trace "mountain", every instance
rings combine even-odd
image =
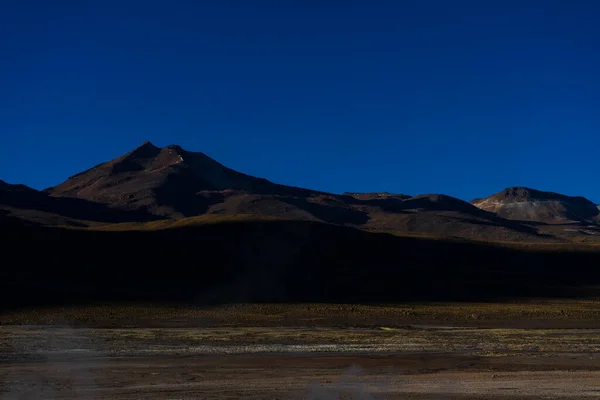
[[[253,177],[233,170],[226,167],[200,152],[189,152],[176,145],[159,148],[148,142],[144,142],[141,146],[122,156],[70,177],[67,181],[46,191],[54,197],[73,197],[110,205],[111,207],[131,210],[136,209],[144,209],[155,215],[177,218],[205,213],[211,205],[223,202],[225,197],[252,194],[298,196],[306,196],[317,192],[272,183],[265,179]]]
[[[176,144],[161,148],[146,141],[139,147],[124,155],[73,176],[66,181],[45,191],[53,198],[82,200],[103,204],[114,210],[145,212],[160,218],[182,218],[208,214],[247,214],[271,216],[296,220],[323,222],[365,229],[489,240],[528,241],[548,240],[533,228],[479,209],[464,201],[444,195],[425,195],[413,197],[401,194],[379,193],[346,193],[339,195],[277,184],[230,169],[202,153],[186,151]]]
[[[493,212],[502,217],[513,220],[542,222],[552,224],[577,222],[582,223],[589,223],[598,220],[600,213],[596,204],[583,197],[573,197],[551,192],[546,192],[524,187],[511,187],[489,197],[470,201],[473,205],[483,210]]]

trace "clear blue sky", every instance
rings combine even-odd
[[[444,193],[466,199],[485,196],[509,186],[521,185],[587,197],[600,203],[600,162],[600,1],[590,0],[453,0],[328,1],[324,0],[201,0],[177,1],[2,0],[0,15],[0,178],[12,183],[24,183],[39,189],[60,183],[70,175],[131,150],[147,139],[160,146],[174,143],[193,151],[201,151],[232,168],[277,182],[334,192],[353,191],[385,191],[407,193]]]

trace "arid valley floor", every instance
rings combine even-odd
[[[233,305],[208,308],[161,306],[96,306],[22,311],[3,314],[0,318],[0,396],[1,400],[32,399],[412,399],[592,399],[600,397],[600,308],[597,301],[553,301],[491,303],[375,305],[296,304]]]

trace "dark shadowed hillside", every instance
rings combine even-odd
[[[502,246],[475,242],[394,236],[315,222],[266,219],[248,216],[215,217],[178,221],[106,226],[104,230],[46,228],[35,226],[19,228],[2,226],[3,256],[5,260],[17,260],[18,265],[5,262],[0,270],[2,302],[6,307],[28,304],[41,304],[128,300],[187,301],[202,304],[219,302],[269,301],[354,302],[446,300],[484,300],[508,297],[579,296],[595,294],[593,287],[600,283],[599,248],[558,245]]]
[[[12,185],[0,180],[0,211],[17,218],[43,225],[65,225],[84,226],[94,222],[148,221],[157,219],[157,217],[148,213],[143,208],[132,212],[108,207],[107,205],[76,198],[57,198],[23,185]]]

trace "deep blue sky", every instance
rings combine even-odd
[[[501,0],[406,0],[374,1],[280,0],[98,1],[76,0],[2,0],[0,15],[0,178],[12,183],[24,183],[39,189],[60,183],[70,175],[131,150],[147,139],[160,146],[174,143],[192,151],[201,151],[230,167],[277,182],[334,192],[351,191],[387,191],[413,194],[440,192],[471,200],[516,184],[584,196],[600,203],[599,165],[600,137],[600,0]]]

